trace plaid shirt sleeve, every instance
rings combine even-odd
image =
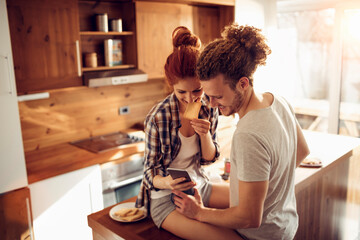
[[[152,118],[145,126],[145,148],[144,171],[144,185],[150,190],[156,190],[153,185],[153,179],[156,175],[165,176],[165,170],[163,164],[161,164],[162,155],[159,129],[155,121],[155,118]]]
[[[160,135],[158,127],[155,123],[154,117],[145,120],[145,147],[144,166],[144,170],[143,179],[141,184],[140,189],[136,202],[136,207],[140,207],[145,206],[150,212],[150,190],[157,190],[153,184],[153,178],[157,175],[163,175],[164,171],[163,166],[160,164],[162,156],[161,155],[161,146]]]

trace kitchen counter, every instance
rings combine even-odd
[[[52,177],[73,171],[97,164],[100,164],[116,160],[137,153],[144,153],[144,141],[127,145],[123,148],[110,150],[102,153],[94,153],[67,143],[60,144],[40,149],[25,153],[26,164],[28,180],[29,184]],[[136,134],[143,134],[143,132],[134,129],[130,129],[125,132]]]
[[[340,231],[339,229],[344,207],[343,201],[346,200],[346,193],[343,188],[339,193],[333,193],[338,189],[339,181],[342,185],[347,182],[348,175],[349,159],[353,154],[353,150],[360,147],[360,139],[336,135],[304,131],[312,156],[320,158],[323,164],[323,168],[306,168],[300,167],[296,169],[295,188],[298,206],[299,222],[299,229],[295,239],[334,239],[333,236],[338,236]],[[150,217],[135,223],[123,223],[117,222],[111,219],[108,214],[112,206],[88,216],[88,225],[92,228],[94,239],[136,239],[179,239],[168,232],[156,228]],[[220,159],[219,161],[207,167],[207,171],[223,174],[223,163]],[[320,226],[327,226],[319,232]],[[313,236],[314,238],[307,238],[307,236]],[[323,179],[331,179],[329,182]],[[135,201],[135,198],[128,200]],[[310,222],[313,224],[309,227]],[[329,235],[333,237],[325,237]]]

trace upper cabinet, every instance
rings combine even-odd
[[[166,58],[172,49],[171,42],[171,34],[174,28],[180,25],[185,25],[194,31],[201,39],[204,44],[220,36],[222,28],[234,20],[234,0],[119,0],[30,0],[7,0],[7,5],[15,72],[15,76],[18,95],[34,92],[77,86],[82,86],[90,78],[117,76],[132,74],[138,74],[137,69],[144,71],[150,79],[164,77],[163,68]],[[103,31],[97,27],[97,16],[104,14],[107,16],[108,31]],[[106,42],[117,42],[116,54],[106,54]],[[114,31],[111,22],[121,19],[121,29]],[[113,56],[118,63],[113,64],[107,64],[108,55]]]
[[[7,6],[15,71],[16,85],[18,94],[24,94],[28,92],[82,85],[81,72],[81,62],[79,36],[79,26],[78,5],[77,1],[71,0],[63,0],[59,1],[47,0],[7,0]]]

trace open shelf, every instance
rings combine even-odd
[[[95,68],[91,68],[87,67],[82,68],[83,73],[84,72],[97,71],[109,70],[122,69],[128,69],[136,67],[134,66],[136,65],[129,64],[127,65],[110,66],[99,66]]]
[[[80,35],[85,36],[121,36],[134,35],[134,33],[130,31],[116,32],[111,31],[107,32],[95,31],[82,31],[81,30]]]
[[[136,33],[135,12],[135,3],[129,0],[123,1],[103,1],[93,0],[87,1],[79,0],[78,3],[79,10],[80,44],[80,49],[83,61],[82,64],[82,72],[89,72],[119,70],[137,68],[137,54]],[[110,66],[106,66],[105,53],[105,41],[110,39],[117,40],[121,40],[122,50],[122,65]],[[107,13],[109,22],[112,19],[122,19],[122,32],[112,31],[105,32],[101,31],[97,31],[96,24],[96,20],[95,15],[105,13]],[[99,67],[89,67],[85,65],[85,56],[89,53],[96,53],[97,65]]]

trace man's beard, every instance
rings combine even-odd
[[[229,113],[226,114],[226,116],[233,115],[231,114],[238,113],[241,107],[243,106],[244,102],[244,94],[242,94],[237,90],[235,88],[234,92],[235,94],[234,99],[232,103],[229,107]]]

